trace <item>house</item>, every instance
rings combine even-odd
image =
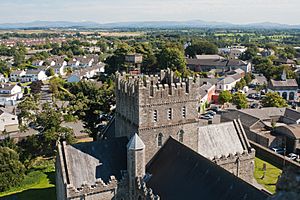
[[[293,101],[297,101],[298,99],[298,84],[296,80],[294,79],[287,79],[286,76],[286,71],[284,70],[280,80],[275,80],[271,79],[268,85],[268,91],[275,92],[279,93],[285,100]]]
[[[18,121],[18,117],[15,115],[9,113],[1,109],[0,110],[0,133],[6,132],[8,134],[15,131],[11,131],[12,130],[14,130],[10,127],[18,127]],[[17,129],[16,131],[18,131],[18,128]]]
[[[261,74],[251,74],[254,75],[254,79],[251,81],[251,85],[256,86],[260,86],[267,85],[268,83],[268,82],[265,76]]]
[[[24,83],[27,82],[32,82],[41,80],[42,81],[47,79],[47,76],[44,70],[39,70],[39,69],[37,70],[27,70],[25,75],[22,77],[21,77],[20,81]]]
[[[68,66],[74,68],[75,68],[79,67],[80,63],[79,61],[74,58],[72,60],[71,58],[68,62]]]
[[[103,73],[105,68],[105,65],[102,63],[99,64],[92,67],[88,67],[80,70],[78,70],[72,73],[67,79],[68,82],[78,82],[83,79],[89,79],[94,77],[99,73]]]
[[[94,61],[95,60],[91,57],[83,56],[84,57],[80,56],[82,57],[77,57],[76,59],[79,63],[79,67],[85,68],[87,67],[91,67]]]
[[[26,72],[23,70],[14,70],[16,71],[12,71],[10,74],[10,81],[15,82],[16,82],[20,81],[23,76],[25,76]]]
[[[37,61],[33,61],[32,64],[34,66],[38,67],[43,65],[44,61],[42,60],[35,60]]]
[[[52,67],[51,68],[55,71],[53,72],[57,75],[63,76],[66,75],[65,69],[65,65],[56,65]]]
[[[231,59],[232,58],[236,59],[240,57],[247,49],[245,46],[232,46],[230,47],[230,51],[229,55]]]
[[[288,65],[292,67],[295,67],[296,65],[295,61],[287,58],[285,59],[278,59],[273,61],[274,65],[278,66],[283,65]]]
[[[217,85],[216,90],[220,91],[224,91],[225,90],[230,91],[235,88],[236,83],[240,81],[244,76],[245,72],[242,70],[236,70],[232,72],[232,74],[224,76],[226,77],[222,79],[217,83]]]
[[[23,97],[22,89],[21,87],[17,85],[5,84],[1,84],[0,87],[0,105],[15,105],[17,101]]]
[[[215,85],[210,83],[211,82],[205,82],[204,84],[200,86],[199,91],[200,89],[200,102],[199,109],[202,114],[205,111],[206,107],[207,104],[211,103],[212,99],[212,97],[215,93],[216,87]]]
[[[225,59],[224,57],[217,55],[196,55],[196,58],[186,58],[187,64],[187,65],[192,71],[199,72],[208,72],[212,70],[218,70],[222,72],[230,71],[232,70],[239,69],[243,69],[246,73],[251,72],[251,70],[252,66],[250,62],[243,61],[238,59]]]
[[[0,83],[6,83],[10,80],[4,76],[4,75],[0,73]]]

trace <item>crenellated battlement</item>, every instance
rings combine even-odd
[[[115,75],[117,76],[116,80],[117,90],[130,96],[137,96],[140,94],[144,95],[148,95],[148,97],[160,98],[164,98],[168,96],[178,96],[176,97],[185,96],[190,94],[194,95],[198,93],[198,89],[200,85],[200,77],[198,76],[191,77],[185,78],[179,78],[174,75],[174,72],[169,70],[162,70],[160,75],[131,75],[123,73],[122,74],[118,73]]]
[[[70,197],[78,197],[89,194],[93,193],[93,194],[111,190],[115,190],[117,188],[118,182],[114,176],[111,176],[109,181],[106,185],[102,179],[97,179],[94,185],[90,185],[85,182],[84,182],[80,188],[75,188],[73,185],[69,184],[67,186],[67,196]]]
[[[137,183],[138,189],[139,190],[142,192],[143,196],[150,200],[158,200],[161,198],[157,195],[154,195],[152,189],[147,187],[145,182],[142,178],[138,178],[136,179]]]
[[[219,165],[221,165],[229,163],[233,163],[238,161],[242,161],[252,159],[255,157],[255,151],[254,149],[250,149],[250,151],[244,150],[243,153],[240,153],[238,152],[235,154],[230,153],[228,156],[224,155],[220,156],[222,157],[216,157],[216,156],[211,160],[214,162]]]

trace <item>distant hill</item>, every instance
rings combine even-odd
[[[49,28],[105,28],[109,29],[114,28],[247,28],[270,29],[300,29],[300,25],[291,25],[275,23],[265,22],[261,23],[241,24],[235,24],[223,22],[211,22],[199,20],[192,20],[188,21],[155,21],[133,22],[126,22],[106,23],[102,24],[94,22],[88,22],[90,21],[82,22],[58,21],[36,21],[25,23],[8,23],[0,24],[0,29],[16,29]]]

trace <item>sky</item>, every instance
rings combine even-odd
[[[26,22],[39,20],[56,21],[91,21],[101,23],[117,22],[136,21],[174,21],[199,20],[225,22],[240,24],[266,22],[271,22],[289,24],[300,24],[300,0],[0,0],[0,23],[7,23]]]

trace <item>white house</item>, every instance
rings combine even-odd
[[[44,62],[45,61],[39,60],[35,60],[37,61],[33,61],[32,64],[34,66],[39,67],[37,66],[42,66]]]
[[[17,101],[23,97],[22,89],[21,87],[17,85],[5,84],[1,84],[0,87],[0,105],[15,105]]]
[[[8,127],[11,126],[18,126],[18,118],[17,116],[4,111],[0,109],[0,133],[4,131],[7,131]]]
[[[79,67],[80,63],[79,61],[74,58],[69,61],[68,62],[68,66],[73,67],[71,68],[75,68]]]
[[[17,70],[10,73],[10,81],[15,82],[16,82],[20,81],[23,76],[25,76],[26,72],[23,70]]]
[[[84,57],[79,57],[75,59],[79,62],[79,66],[84,68],[89,67],[91,67],[94,61],[95,60],[91,57],[90,57],[82,56]]]
[[[215,89],[219,91],[223,91],[227,90],[229,91],[233,89],[234,89],[235,86],[237,82],[239,82],[244,75],[243,74],[238,72],[239,71],[234,71],[236,72],[232,75],[227,76],[221,80],[217,83],[217,88]],[[243,71],[242,69],[241,71]]]
[[[25,75],[22,77],[21,77],[20,81],[23,82],[32,82],[42,80],[42,81],[47,79],[47,76],[44,70],[27,70]]]
[[[66,75],[65,69],[65,65],[59,66],[60,65],[56,65],[52,67],[50,67],[54,69],[54,73],[57,75],[61,75],[62,76]]]
[[[92,78],[97,75],[97,74],[105,71],[105,65],[102,63],[99,64],[92,67],[88,67],[84,69],[78,70],[71,74],[67,79],[68,82],[78,82],[83,79],[85,78],[88,79]]]
[[[4,76],[4,75],[0,73],[0,83],[5,83],[9,81],[9,79]]]

